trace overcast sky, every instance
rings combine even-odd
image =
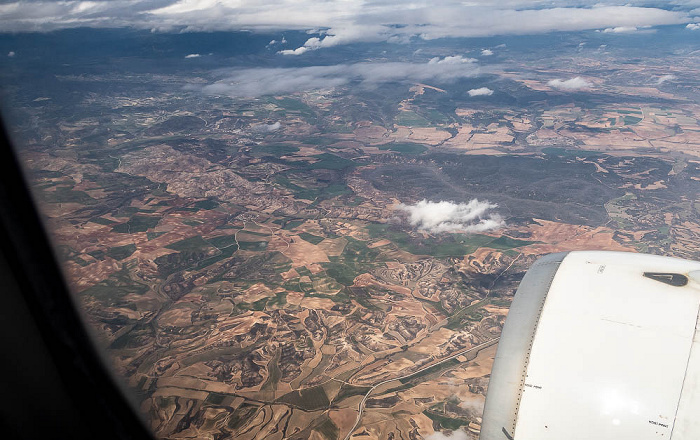
[[[249,30],[270,31],[301,30],[313,33],[302,47],[280,47],[281,54],[301,55],[311,50],[358,42],[386,41],[400,43],[412,38],[433,39],[445,37],[463,37],[543,33],[557,31],[601,30],[630,32],[660,25],[695,23],[700,15],[700,0],[679,0],[661,3],[664,7],[653,7],[649,1],[575,1],[548,2],[529,0],[476,0],[465,2],[450,0],[426,1],[422,0],[403,3],[399,8],[394,0],[332,0],[320,1],[298,0],[109,0],[105,1],[23,1],[0,4],[0,29],[7,31],[42,31],[78,27],[129,27],[165,32],[228,30]]]

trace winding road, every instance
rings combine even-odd
[[[390,382],[404,379],[421,373],[429,369],[460,356],[473,352],[478,352],[497,343],[500,338],[495,338],[476,346],[462,351],[448,357],[438,362],[425,367],[409,374],[402,376],[382,381],[375,385],[367,392],[359,406],[359,412],[355,423],[344,439],[349,440],[354,431],[357,429],[361,420],[364,410],[366,402],[373,391],[383,385]]]

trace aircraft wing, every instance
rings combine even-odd
[[[539,259],[526,274],[517,291],[504,327],[491,376],[479,440],[595,440],[700,439],[700,262],[651,255],[617,252],[586,252],[555,253]]]

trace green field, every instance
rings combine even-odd
[[[290,231],[295,228],[302,225],[307,220],[290,220],[286,222],[282,228],[283,229],[287,231]]]
[[[199,208],[197,209],[209,210],[217,208],[220,204],[214,200],[208,199],[206,200],[199,201],[194,204],[194,207]]]
[[[334,399],[334,402],[339,402],[350,397],[367,394],[372,387],[357,386],[349,385],[344,383],[338,393]]]
[[[398,125],[420,127],[430,127],[432,123],[422,116],[412,111],[401,111],[397,115],[395,120]]]
[[[535,243],[534,241],[529,241],[516,239],[502,235],[502,236],[488,243],[487,247],[498,250],[507,250],[515,248],[529,245]]]
[[[255,346],[243,348],[235,346],[226,346],[222,347],[215,347],[199,353],[186,357],[182,361],[183,366],[190,366],[197,363],[209,361],[223,357],[235,355],[236,356],[241,356],[245,353],[247,353],[255,348]]]
[[[267,249],[268,241],[240,241],[239,239],[238,243],[241,250],[256,251],[263,251]]]
[[[324,266],[326,272],[328,276],[336,280],[337,282],[346,286],[350,286],[354,283],[354,278],[359,274],[355,269],[355,268],[343,263],[336,263],[333,262],[329,263],[325,263]]]
[[[367,226],[371,238],[387,238],[400,248],[415,255],[428,255],[436,257],[443,257],[462,256],[472,253],[482,246],[498,250],[505,250],[528,245],[535,242],[515,239],[505,236],[494,238],[490,236],[479,234],[463,234],[459,233],[443,234],[436,237],[425,238],[421,236],[413,237],[406,232],[391,228],[388,224],[372,223]]]
[[[286,97],[281,99],[271,99],[270,102],[288,111],[294,112],[298,112],[305,116],[315,116],[313,109],[303,102],[299,100],[291,98]]]
[[[235,246],[235,234],[230,234],[232,235],[227,235],[215,237],[205,240],[212,245],[220,249],[231,246]]]
[[[327,275],[343,285],[348,286],[352,285],[355,277],[370,270],[381,262],[381,252],[376,249],[372,249],[367,246],[367,243],[350,237],[346,237],[347,243],[340,257],[330,257],[330,263],[322,263]]]
[[[86,252],[89,253],[87,254],[98,260],[104,260],[104,257],[108,254],[104,251],[100,250],[98,250],[94,251]]]
[[[152,336],[152,327],[137,324],[129,331],[123,334],[110,344],[109,348],[114,349],[134,348],[140,346],[142,340]]]
[[[317,159],[317,161],[313,163],[304,162],[307,165],[303,166],[308,169],[318,169],[341,170],[351,167],[358,166],[352,160],[346,159],[336,155],[328,153],[323,153],[312,157]]]
[[[270,391],[274,392],[281,377],[281,372],[279,368],[278,364],[280,357],[280,350],[278,349],[274,356],[268,364],[268,368],[269,376],[263,384],[260,391]]]
[[[333,183],[323,186],[307,187],[303,187],[294,183],[287,177],[283,175],[279,175],[275,177],[275,182],[283,186],[293,192],[296,198],[307,200],[328,199],[339,195],[352,194],[352,191],[343,183]]]
[[[250,152],[255,156],[270,156],[279,157],[292,154],[298,152],[299,148],[294,146],[286,145],[278,145],[267,145],[255,146]]]
[[[130,233],[145,232],[149,229],[155,228],[162,217],[151,216],[135,215],[125,223],[116,225],[112,228],[112,232],[125,233]]]
[[[417,379],[421,379],[425,376],[438,373],[455,366],[461,363],[456,359],[453,359],[431,367],[425,370],[411,375],[407,377],[399,380],[403,384],[408,384],[413,382]]]
[[[228,246],[230,247],[223,248],[219,254],[205,259],[199,262],[195,267],[196,270],[198,270],[220,261],[230,257],[238,250],[236,246]]]
[[[230,429],[234,430],[242,426],[250,420],[254,416],[258,409],[258,406],[251,405],[246,403],[244,403],[232,413],[229,419],[227,424]]]
[[[241,303],[237,306],[244,310],[264,311],[265,310],[277,308],[282,308],[286,303],[286,292],[278,292],[272,297],[267,298],[263,298],[259,300],[252,303]]]
[[[309,233],[303,232],[299,234],[299,237],[306,241],[311,243],[315,245],[319,244],[320,242],[324,240],[324,237],[317,236]]]
[[[377,146],[381,150],[387,150],[401,153],[409,155],[418,155],[423,153],[429,149],[423,145],[414,143],[393,143]]]
[[[546,147],[542,149],[542,153],[549,155],[564,157],[591,156],[599,156],[603,154],[597,151],[585,150],[573,149],[569,149],[558,147]]]
[[[483,317],[479,309],[489,303],[489,299],[484,299],[459,311],[448,317],[448,322],[445,327],[452,330],[460,330],[464,326],[463,322],[465,319],[469,321],[480,321]]]
[[[277,399],[278,402],[285,403],[295,406],[307,411],[326,409],[330,406],[330,402],[322,386],[316,386],[309,388],[290,392]]]
[[[310,189],[303,189],[295,193],[295,196],[300,199],[309,200],[315,200],[316,202],[341,195],[351,194],[353,192],[344,184],[340,183],[338,184],[331,184],[325,187]]]
[[[221,394],[215,393],[210,393],[207,397],[205,401],[205,402],[210,403],[214,405],[218,405],[222,403],[227,396]]]
[[[130,276],[130,272],[134,267],[133,261],[124,264],[121,270],[113,274],[106,279],[83,291],[81,295],[91,296],[98,300],[106,307],[113,306],[121,301],[121,298],[129,294],[134,294],[141,295],[145,293],[149,290],[149,286],[133,280]]]
[[[196,251],[204,249],[210,248],[211,246],[207,241],[203,239],[201,235],[193,236],[165,246],[167,248],[181,252],[186,251]]]
[[[109,249],[106,253],[106,255],[116,260],[122,260],[132,255],[136,250],[136,246],[133,244],[129,244],[123,246],[113,247]]]
[[[166,232],[147,232],[147,240],[152,240],[164,234]]]
[[[452,430],[458,430],[461,426],[469,425],[469,420],[462,418],[453,418],[440,415],[428,410],[423,411],[423,413],[432,420],[440,425],[442,428]]]
[[[36,191],[36,195],[40,202],[45,203],[76,203],[90,205],[98,202],[84,191],[73,190],[72,187],[66,186],[56,186],[54,191]]]
[[[472,253],[480,247],[492,241],[493,237],[476,234],[469,235],[463,234],[450,234],[438,239],[434,238],[412,237],[407,233],[400,230],[390,228],[389,225],[376,223],[368,224],[368,230],[372,238],[385,238],[390,240],[400,248],[415,255],[427,255],[439,257],[461,256]]]
[[[314,430],[318,432],[325,438],[328,440],[334,440],[339,438],[339,434],[340,432],[338,428],[327,415],[322,418],[322,421],[314,427]]]
[[[303,267],[299,267],[295,268],[296,272],[301,276],[310,276],[312,275],[309,269],[304,266]]]
[[[91,219],[88,221],[98,224],[102,225],[109,226],[116,224],[118,222],[100,217],[95,217]]]

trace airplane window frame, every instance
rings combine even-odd
[[[20,351],[4,353],[3,358],[10,363],[13,357],[21,357],[13,363],[47,362],[39,353],[48,351],[52,365],[41,365],[47,373],[45,378],[18,377],[17,382],[35,380],[37,387],[47,387],[47,395],[64,395],[65,401],[45,401],[35,404],[44,411],[64,410],[73,423],[78,420],[84,430],[76,433],[69,420],[57,427],[46,422],[40,414],[35,416],[33,426],[24,432],[20,422],[12,420],[9,416],[22,408],[8,410],[5,406],[26,406],[28,397],[23,394],[14,396],[0,410],[0,425],[10,437],[32,438],[39,432],[56,439],[67,435],[74,439],[153,439],[152,435],[127,394],[107,365],[79,312],[56,257],[49,237],[30,191],[14,146],[0,117],[0,270],[0,280],[6,300],[14,295],[18,301],[8,301],[8,308],[3,311],[5,328],[32,328],[37,329],[43,346],[30,338]],[[26,306],[33,322],[26,322],[27,313],[22,313],[22,301]],[[4,338],[22,338],[26,335],[5,333]],[[57,371],[61,383],[57,383],[49,370]],[[10,366],[0,367],[0,372],[11,371]]]

